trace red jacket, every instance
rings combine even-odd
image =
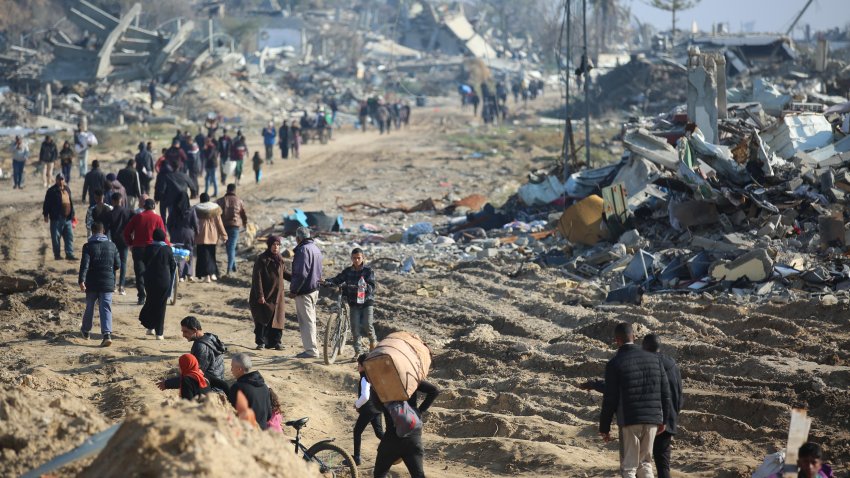
[[[123,235],[125,243],[132,247],[144,247],[151,244],[154,241],[152,235],[155,229],[161,229],[167,231],[161,217],[152,210],[147,210],[132,217],[123,230]]]

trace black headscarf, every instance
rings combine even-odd
[[[281,236],[269,235],[267,239],[267,250],[268,254],[276,266],[280,266],[283,262],[282,257],[279,253],[275,254],[271,252],[272,245],[276,243],[281,244]]]

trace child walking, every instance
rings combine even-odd
[[[358,467],[361,463],[360,451],[361,449],[361,436],[367,425],[371,424],[377,438],[382,439],[384,435],[381,417],[381,413],[370,398],[371,396],[371,385],[366,376],[363,364],[368,354],[361,354],[357,359],[360,378],[358,385],[358,398],[355,403],[355,407],[358,411],[359,415],[354,427],[354,454],[353,458]]]

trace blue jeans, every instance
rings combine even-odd
[[[25,161],[17,161],[13,160],[12,164],[13,168],[13,184],[18,187],[22,187],[24,183],[24,177]]]
[[[119,256],[120,260],[119,279],[118,284],[122,289],[125,285],[126,277],[126,269],[129,247],[126,246],[122,248],[118,247]]]
[[[113,292],[100,292],[86,291],[86,307],[83,315],[82,332],[90,332],[92,325],[95,302],[99,303],[99,310],[101,330],[101,335],[111,335],[112,331],[112,313],[111,308]]]
[[[206,168],[205,185],[205,193],[209,194],[209,188],[211,184],[214,188],[214,192],[213,197],[218,195],[217,183],[216,178],[216,168],[214,167],[212,168]]]
[[[72,165],[70,164],[66,164],[68,165],[62,165],[61,167],[61,171],[65,179],[66,183],[70,183],[70,177]]]
[[[73,256],[73,236],[72,221],[68,219],[62,219],[58,220],[50,220],[50,230],[52,247],[55,259],[60,259],[60,252],[61,240],[64,240],[66,257]]]
[[[360,338],[364,335],[368,336],[370,342],[377,343],[376,335],[373,322],[373,305],[358,305],[349,305],[351,326],[352,331],[355,354],[359,356],[362,350],[360,342]]]
[[[226,231],[228,235],[228,238],[226,242],[227,262],[227,272],[236,272],[236,251],[239,235],[239,227],[226,227]]]

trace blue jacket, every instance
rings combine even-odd
[[[284,277],[290,281],[290,291],[296,295],[306,295],[318,290],[322,275],[322,254],[312,239],[306,239],[295,248],[291,274],[285,272]]]
[[[276,143],[275,139],[276,139],[276,129],[267,127],[262,130],[262,135],[264,139],[264,146],[274,146]]]

